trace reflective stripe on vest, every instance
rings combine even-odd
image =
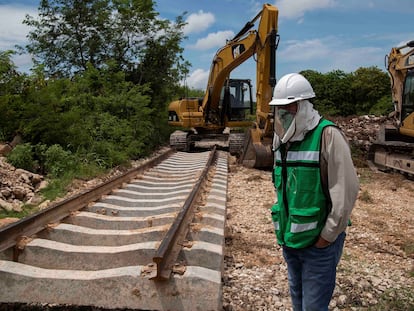
[[[287,161],[319,161],[319,157],[320,153],[319,151],[289,151],[287,155]],[[276,160],[282,161],[281,160],[281,154],[279,150],[276,153]]]
[[[316,220],[315,222],[307,223],[303,224],[291,223],[291,227],[290,232],[295,233],[303,232],[315,229],[317,226],[318,222]]]

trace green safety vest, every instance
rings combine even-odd
[[[278,242],[281,245],[293,248],[303,248],[314,244],[318,238],[327,218],[328,213],[329,195],[324,192],[321,181],[320,161],[321,138],[323,129],[327,126],[336,126],[332,122],[322,119],[317,127],[308,133],[302,141],[292,142],[288,148],[286,144],[282,144],[275,153],[275,165],[273,173],[274,184],[277,192],[277,201],[271,208],[272,217]]]

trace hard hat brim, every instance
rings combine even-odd
[[[303,99],[301,98],[296,98],[290,99],[284,98],[282,99],[274,99],[268,104],[271,106],[283,106],[288,105],[292,103],[297,102]]]

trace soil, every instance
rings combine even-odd
[[[360,190],[358,199],[352,213],[352,224],[347,231],[347,236],[343,255],[338,267],[337,282],[330,310],[414,310],[414,182],[398,174],[392,174],[375,171],[365,167],[357,169],[360,182]],[[271,181],[271,173],[242,167],[233,163],[230,167],[229,186],[228,219],[227,223],[228,231],[225,264],[224,308],[229,310],[292,310],[288,290],[286,266],[283,259],[281,248],[277,245],[269,210],[275,199],[274,188]]]

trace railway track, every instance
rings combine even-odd
[[[21,309],[25,306],[63,306],[75,310],[81,307],[90,306],[94,308],[145,310],[221,310],[224,233],[227,187],[227,153],[213,149],[211,152],[193,153],[178,152],[165,154],[141,167],[27,218],[0,229],[0,304],[11,309]]]

